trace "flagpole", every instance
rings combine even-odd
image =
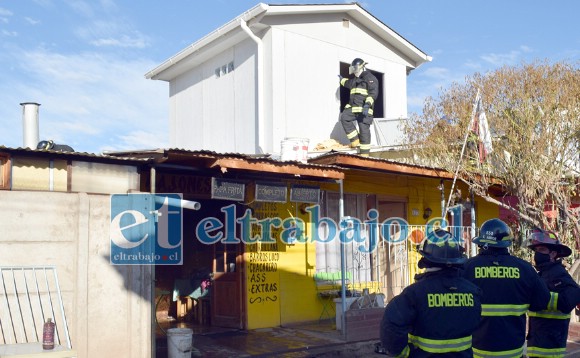
[[[478,89],[474,105],[473,104],[472,114],[469,125],[467,127],[466,133],[462,147],[460,156],[455,173],[453,178],[452,185],[447,203],[444,208],[442,214],[442,218],[445,218],[447,210],[448,210],[456,181],[458,174],[462,161],[468,137],[475,118],[477,107],[479,101],[481,96],[480,89]]]

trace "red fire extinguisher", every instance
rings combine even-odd
[[[51,318],[47,318],[47,320],[44,324],[43,329],[43,343],[42,345],[44,350],[49,350],[54,349],[54,343],[55,323],[51,321],[53,320]]]

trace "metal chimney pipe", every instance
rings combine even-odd
[[[33,102],[25,102],[20,104],[23,108],[23,146],[32,149],[36,149],[39,141],[39,108],[40,104]]]

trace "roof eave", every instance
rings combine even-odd
[[[202,52],[203,48],[213,43],[221,37],[232,35],[233,32],[240,28],[240,24],[242,20],[247,22],[265,12],[269,9],[267,4],[259,3],[251,9],[247,11],[190,45],[165,61],[160,65],[145,74],[145,79],[161,80],[170,81],[173,77],[173,71],[167,71],[176,65],[183,63],[183,60],[196,53]]]
[[[355,155],[340,153],[332,153],[309,160],[310,163],[317,164],[332,165],[351,169],[391,173],[414,176],[447,179],[453,179],[453,174],[443,169],[432,168],[412,165],[368,157],[363,157]]]
[[[218,53],[240,41],[247,36],[240,27],[241,21],[250,22],[255,18],[254,25],[258,24],[259,20],[265,15],[287,15],[305,13],[330,13],[343,12],[360,22],[393,46],[416,68],[433,59],[356,3],[346,4],[300,5],[269,5],[261,3],[247,11],[190,45],[155,68],[144,75],[148,79],[170,81],[185,70],[211,57],[213,53]],[[221,37],[224,40],[218,43]]]
[[[267,9],[267,15],[288,15],[304,13],[330,13],[343,12],[360,22],[391,44],[395,44],[397,49],[407,57],[417,67],[426,62],[432,61],[432,57],[422,51],[395,31],[378,19],[357,3],[350,3],[348,4],[324,4],[298,5],[269,5]]]
[[[293,161],[280,161],[272,159],[268,157],[254,157],[238,153],[219,153],[210,151],[202,150],[193,151],[181,149],[155,149],[157,150],[134,151],[112,153],[109,155],[115,155],[120,157],[129,156],[133,158],[146,158],[156,164],[167,165],[179,165],[184,168],[189,167],[198,167],[204,169],[218,169],[222,172],[226,172],[230,170],[237,170],[250,172],[275,174],[280,175],[298,177],[318,178],[328,180],[337,180],[344,179],[344,171],[341,167],[319,164],[304,163]]]

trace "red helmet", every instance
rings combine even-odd
[[[565,257],[570,256],[572,252],[570,248],[562,244],[558,239],[557,235],[553,232],[535,228],[527,238],[526,243],[528,248],[534,250],[538,246],[543,246],[547,247],[552,251],[554,251],[558,253],[556,257]]]

